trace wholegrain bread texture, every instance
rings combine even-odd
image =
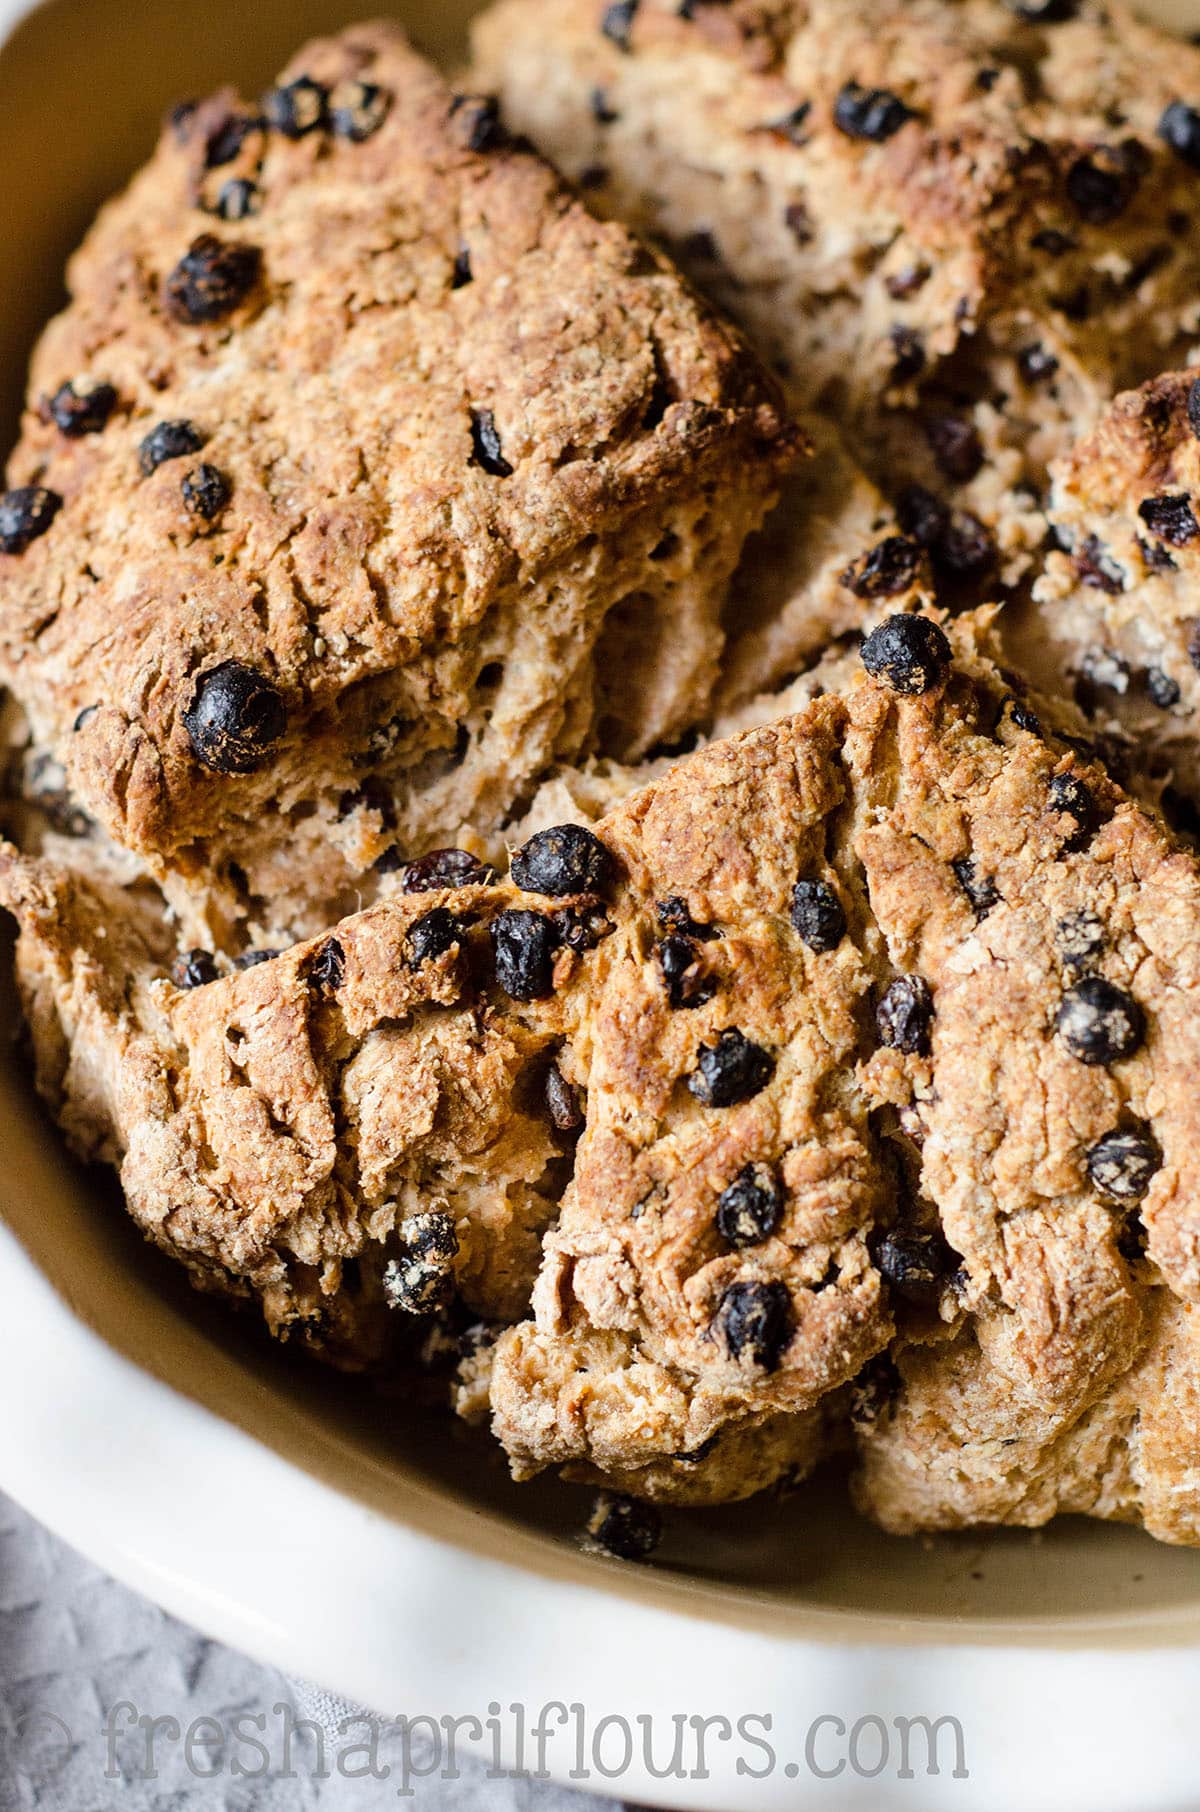
[[[197,899],[218,931],[252,918],[278,929],[319,928],[313,902],[341,901],[398,830],[407,847],[423,847],[460,822],[494,823],[546,765],[598,746],[630,757],[702,716],[717,671],[724,584],[800,441],[781,417],[776,390],[737,337],[626,229],[597,221],[541,160],[508,138],[482,98],[454,95],[393,27],[379,24],[309,45],[294,60],[264,111],[318,109],[314,130],[280,129],[228,91],[179,114],[127,192],[105,209],[70,266],[71,305],[48,329],[35,355],[0,556],[0,670],[31,716],[37,745],[62,760],[71,788],[117,842],[136,850],[182,910]],[[192,450],[165,458],[162,424],[188,424]]]
[[[500,1319],[520,1313],[537,1260],[539,1233],[555,1212],[559,1147],[531,1080],[547,1063],[553,1025],[499,1019],[469,985],[471,929],[435,958],[414,967],[405,958],[406,929],[438,903],[488,903],[487,889],[408,896],[336,926],[329,935],[193,988],[176,987],[134,910],[133,896],[62,867],[5,853],[0,858],[0,897],[22,926],[16,970],[37,1059],[37,1082],[78,1156],[117,1167],[130,1214],[150,1240],[184,1264],[198,1287],[260,1304],[270,1331],[352,1370],[387,1360],[407,1317],[388,1312],[384,1284],[388,1263],[406,1258],[406,1233],[431,1213],[449,1217],[458,1247],[448,1271],[473,1313]]]
[[[533,1320],[500,1338],[490,1372],[495,1428],[522,1472],[550,1463],[658,1493],[665,1431],[685,1451],[707,1437],[707,1478],[737,1496],[748,1422],[814,1414],[836,1428],[839,1385],[852,1375],[860,1502],[890,1528],[929,1529],[993,1521],[1042,1522],[1061,1508],[1139,1519],[1164,1540],[1200,1541],[1200,1504],[1187,1457],[1198,1438],[1192,1320],[1200,1276],[1200,1208],[1193,1174],[1194,1092],[1186,1081],[1200,1054],[1200,875],[1162,827],[1013,695],[964,622],[946,681],[912,697],[861,676],[789,721],[705,750],[630,803],[649,837],[663,823],[691,911],[719,928],[705,965],[733,958],[737,1022],[777,1057],[763,1092],[718,1116],[688,1108],[664,1145],[659,1090],[680,1102],[677,1019],[643,1044],[614,970],[612,1003],[594,1008],[588,1122],[558,1225],[547,1234]],[[745,1383],[729,1353],[729,1298],[713,1299],[733,1279],[786,1283],[791,1333],[769,1369],[751,1366]],[[722,1193],[747,1161],[778,1167],[785,1207],[770,1238],[730,1254],[718,1234]],[[794,880],[822,876],[842,903],[847,929],[832,950],[806,948],[791,907]],[[707,814],[689,788],[720,804]]]
[[[1135,748],[1142,768],[1157,771],[1193,808],[1200,799],[1200,448],[1200,386],[1196,369],[1166,375],[1119,397],[1094,429],[1056,466],[1049,508],[1057,544],[1034,588],[1032,604],[1015,616],[1007,632],[1015,659],[1044,673],[1046,683],[1074,695],[1099,729],[1121,732]]]
[[[1200,51],[1100,0],[1025,9],[1002,0],[782,0],[686,5],[656,0],[607,7],[602,0],[500,0],[475,23],[476,79],[495,88],[511,120],[585,185],[592,204],[658,238],[778,365],[799,405],[829,412],[871,474],[892,492],[912,481],[948,494],[982,518],[996,540],[1001,575],[1015,580],[1042,537],[1036,494],[1049,463],[1116,392],[1182,360],[1197,334],[1200,118]],[[1173,102],[1174,147],[1159,129]]]
[[[1200,876],[1195,859],[1078,744],[1052,732],[989,657],[985,615],[948,626],[906,615],[796,699],[797,713],[698,749],[616,805],[594,826],[526,843],[506,879],[404,891],[256,968],[180,992],[138,950],[112,902],[48,865],[6,857],[0,887],[20,922],[19,961],[44,1089],[79,1149],[120,1162],[134,1216],[207,1285],[261,1298],[271,1324],[343,1363],[376,1364],[400,1330],[420,1326],[421,1217],[433,1203],[450,1224],[444,1280],[493,1325],[470,1340],[461,1407],[487,1415],[520,1477],[549,1466],[653,1496],[708,1503],[745,1496],[854,1439],[860,1502],[891,1529],[1041,1522],[1061,1508],[1140,1520],[1165,1540],[1200,1542],[1193,1317],[1200,1290],[1194,1075],[1200,1062]]]

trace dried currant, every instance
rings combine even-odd
[[[64,500],[60,494],[44,486],[30,485],[8,490],[0,494],[0,551],[13,555],[23,553],[32,542],[47,533]]]
[[[247,297],[258,281],[262,263],[261,251],[253,245],[223,241],[206,233],[196,239],[165,280],[164,295],[168,311],[178,319],[193,324],[212,322],[223,318],[235,310]]]
[[[492,476],[507,477],[512,475],[514,468],[504,456],[500,437],[492,410],[474,408],[470,411],[473,461]]]
[[[735,1360],[746,1357],[765,1371],[775,1370],[793,1332],[793,1312],[789,1292],[782,1282],[745,1281],[733,1284],[725,1293],[718,1314],[728,1351]]]
[[[719,1195],[716,1217],[717,1232],[731,1246],[740,1249],[762,1243],[777,1229],[783,1210],[783,1193],[775,1172],[764,1163],[749,1163]]]
[[[328,98],[328,122],[331,133],[336,137],[360,144],[378,131],[387,117],[393,98],[389,91],[375,84],[358,80],[348,80],[336,85]]]
[[[1137,1129],[1115,1130],[1104,1136],[1087,1152],[1086,1165],[1092,1184],[1103,1194],[1113,1200],[1124,1203],[1141,1201],[1146,1195],[1155,1176],[1162,1165],[1162,1153],[1146,1127],[1142,1126]]]
[[[834,108],[834,123],[840,131],[851,138],[880,143],[890,138],[915,116],[898,96],[885,89],[866,89],[856,82],[849,82],[839,91]]]
[[[150,476],[162,463],[197,452],[205,445],[205,437],[189,420],[175,419],[158,422],[141,441],[138,452],[139,466],[143,476]]]
[[[817,953],[826,953],[836,948],[846,933],[846,916],[840,901],[831,886],[823,880],[802,878],[793,886],[790,915],[792,924],[807,947]]]
[[[622,1494],[601,1493],[597,1498],[587,1525],[587,1535],[605,1552],[619,1559],[633,1562],[646,1560],[658,1546],[662,1533],[661,1515],[653,1504]]]
[[[546,916],[532,911],[515,909],[502,912],[492,922],[490,928],[497,984],[513,999],[527,1001],[546,997],[553,992],[554,955],[559,943],[556,928]]]
[[[181,490],[183,501],[190,513],[205,521],[211,521],[222,512],[230,498],[230,483],[219,469],[208,463],[202,463],[187,474],[182,481]]]
[[[567,823],[536,832],[512,858],[511,869],[513,882],[524,891],[555,897],[584,893],[600,893],[612,882],[614,871],[613,859],[605,844],[591,831],[577,824]]]
[[[191,705],[183,714],[183,722],[195,753],[202,765],[214,772],[239,775],[253,773],[262,767],[287,728],[286,709],[280,692],[263,674],[239,661],[228,660],[200,676]]]
[[[704,1106],[723,1108],[742,1102],[758,1094],[769,1082],[774,1072],[775,1062],[768,1052],[735,1028],[729,1028],[719,1033],[716,1045],[700,1045],[696,1067],[687,1077],[688,1089]]]
[[[944,679],[950,664],[951,647],[942,629],[929,618],[913,615],[897,615],[887,619],[869,634],[862,645],[862,659],[867,671],[899,694],[912,696],[925,693]]]
[[[1200,523],[1195,514],[1191,497],[1185,494],[1162,494],[1145,500],[1139,506],[1138,515],[1153,535],[1174,547],[1185,547],[1200,536]]]
[[[459,1243],[452,1215],[441,1211],[428,1211],[411,1216],[402,1224],[400,1252],[386,1264],[383,1277],[383,1292],[388,1308],[415,1316],[427,1315],[445,1306],[453,1285],[453,1262],[459,1251]]]
[[[1142,1043],[1145,1030],[1144,1016],[1139,1004],[1126,992],[1099,975],[1084,976],[1065,993],[1056,1018],[1056,1029],[1073,1056],[1089,1066],[1109,1065],[1132,1054]]]
[[[404,864],[400,872],[400,887],[407,894],[493,883],[497,877],[493,867],[467,850],[454,846],[432,850]]]
[[[882,1045],[908,1055],[925,1055],[929,1052],[933,1005],[928,984],[919,975],[900,975],[892,981],[877,1004],[875,1017],[878,1036]]]
[[[107,382],[83,383],[69,381],[62,384],[49,401],[49,412],[58,430],[70,439],[102,432],[118,402],[115,388]]]
[[[866,599],[894,596],[910,588],[920,568],[922,550],[916,541],[905,536],[889,536],[877,544],[858,562],[846,569],[841,581],[854,595]]]
[[[456,946],[464,943],[468,933],[462,919],[445,907],[435,907],[411,922],[405,940],[405,954],[408,968],[415,969],[446,954]]]
[[[212,952],[198,947],[181,953],[172,964],[170,975],[173,985],[180,990],[189,990],[206,985],[218,979],[219,972]]]
[[[323,127],[327,120],[328,92],[324,85],[304,74],[289,83],[272,89],[263,98],[262,109],[266,124],[290,139],[299,139]]]

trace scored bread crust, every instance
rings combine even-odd
[[[178,117],[127,192],[105,209],[70,266],[71,305],[46,331],[34,359],[24,426],[8,481],[45,487],[63,499],[53,522],[22,551],[0,554],[0,668],[84,805],[162,881],[180,911],[195,909],[228,938],[248,916],[294,932],[322,924],[395,835],[420,848],[464,820],[493,825],[540,770],[598,745],[628,758],[702,717],[717,670],[724,584],[801,439],[782,417],[776,389],[737,337],[621,225],[598,222],[542,161],[501,131],[481,98],[456,96],[392,26],[373,24],[302,49],[280,79],[312,78],[338,98],[348,80],[378,88],[390,106],[378,129],[358,143],[324,129],[289,138],[227,90]],[[275,687],[287,724],[241,773],[202,766],[187,726],[207,676],[234,659]],[[181,318],[179,262],[203,234],[259,257],[256,279],[211,319]],[[114,386],[116,403],[101,431],[68,437],[48,406],[66,381]],[[204,447],[144,473],[138,448],[158,422],[191,421]],[[224,479],[229,498],[209,519],[186,503],[182,484],[203,463]],[[228,181],[255,184],[255,210],[234,224],[213,213]],[[617,681],[637,661],[639,687]]]
[[[4,900],[23,925],[18,957],[46,1089],[78,1147],[122,1161],[134,1215],[210,1285],[259,1294],[272,1324],[344,1363],[374,1363],[401,1315],[384,1309],[382,1279],[411,1213],[437,1193],[459,1234],[452,1270],[469,1309],[516,1325],[470,1344],[461,1406],[492,1421],[520,1476],[550,1465],[656,1496],[723,1502],[804,1470],[853,1431],[863,1505],[894,1529],[1044,1521],[1057,1507],[1141,1520],[1163,1539],[1200,1542],[1200,1504],[1186,1459],[1198,1436],[1193,1321],[1200,1294],[1194,1071],[1200,1061],[1200,870],[1080,749],[1039,721],[985,652],[986,617],[952,624],[954,663],[919,695],[857,670],[789,718],[705,747],[617,805],[595,828],[614,868],[598,898],[551,899],[507,883],[393,898],[253,970],[182,993],[96,930],[115,915],[79,882],[12,856],[0,871]],[[527,1003],[508,999],[489,963],[486,926],[502,909],[546,914],[581,908],[597,935],[556,955],[553,992]],[[724,1102],[693,1086],[703,1056],[734,1028],[766,1055],[746,1086]],[[1139,1136],[1153,1154],[1142,1186],[1121,1197],[1097,1181],[1096,1150],[1114,1133]],[[816,948],[793,915],[796,879],[823,882],[842,907],[844,933]],[[466,919],[465,948],[411,967],[413,917],[441,905]],[[721,1198],[750,1171],[778,1197],[771,1224],[733,1235]],[[1091,1031],[1113,1042],[1085,1054],[1063,1018],[1083,983],[1118,990]],[[542,1093],[550,1061],[583,1113],[577,1147],[550,1129]],[[782,1318],[740,1329],[731,1304],[766,1289]],[[665,937],[686,942],[688,990],[671,996]],[[320,954],[332,937],[345,958],[339,987],[322,987]],[[918,1018],[897,1038],[893,988],[901,980]],[[471,1155],[484,1142],[492,1208]],[[510,1129],[495,1164],[487,1127]]]
[[[591,204],[657,238],[779,367],[797,406],[827,411],[872,476],[892,492],[912,480],[953,495],[992,528],[1005,580],[1016,580],[1037,548],[1044,526],[1036,501],[1049,462],[1115,392],[1181,360],[1196,337],[1200,259],[1193,230],[1200,176],[1158,133],[1168,103],[1200,98],[1200,51],[1100,0],[1035,11],[996,0],[772,0],[683,7],[661,0],[608,9],[601,0],[498,0],[473,25],[476,79],[495,88],[511,121],[586,186]],[[876,138],[851,135],[834,123],[840,99],[876,97]]]
[[[1200,1506],[1187,1459],[1198,1435],[1191,1327],[1200,1286],[1200,1209],[1189,1157],[1197,1129],[1188,1073],[1200,1054],[1200,874],[1157,823],[1014,700],[963,626],[949,683],[919,698],[897,698],[862,678],[793,721],[707,750],[652,787],[635,808],[651,816],[674,792],[673,833],[693,853],[699,913],[706,862],[742,874],[736,939],[764,915],[793,967],[787,1009],[770,1017],[776,1037],[810,1013],[823,1037],[780,1091],[738,1110],[753,1129],[742,1150],[782,1159],[789,1192],[784,1240],[807,1236],[807,1265],[787,1273],[791,1290],[829,1254],[811,1210],[832,1189],[851,1210],[848,1237],[811,1298],[799,1294],[794,1340],[758,1391],[761,1404],[817,1386],[826,1432],[838,1421],[837,1365],[874,1345],[881,1356],[860,1369],[852,1408],[861,1504],[890,1528],[928,1529],[991,1521],[1042,1522],[1061,1508],[1142,1521],[1163,1540],[1200,1541]],[[641,1019],[614,1006],[597,1011],[587,1130],[558,1225],[547,1234],[533,1321],[500,1337],[490,1371],[496,1429],[522,1473],[553,1463],[656,1495],[738,1491],[745,1460],[737,1420],[717,1421],[706,1389],[681,1400],[663,1356],[680,1329],[700,1341],[688,1366],[703,1381],[720,1376],[721,1350],[702,1355],[707,1318],[663,1313],[678,1280],[697,1299],[692,1241],[709,1237],[719,1178],[693,1163],[681,1128],[669,1153],[638,1146],[645,1066],[660,1089],[678,1074],[653,1018],[649,1044],[630,1043]],[[811,958],[786,940],[786,900],[772,856],[776,834],[802,866],[814,840],[846,905],[851,937],[836,952]],[[1146,1028],[1137,1047],[1101,1064],[1083,1062],[1058,1025],[1065,999],[1085,975],[1128,991]],[[1143,1199],[1114,1201],[1094,1181],[1088,1157],[1110,1133],[1147,1127],[1159,1158]],[[932,993],[927,1049],[904,1052],[881,1043],[872,1010],[896,974],[919,974]],[[942,1272],[916,1292],[879,1241],[884,1233],[945,1241]],[[630,1216],[608,1124],[667,1197]],[[680,1433],[717,1435],[695,1484],[663,1468],[662,1444]],[[806,1098],[821,1103],[829,1176],[799,1175]],[[804,839],[796,840],[781,800],[803,794],[808,775],[800,749],[823,780]],[[847,1313],[859,1289],[878,1292],[856,1353]],[[761,971],[749,961],[737,995],[754,1027]],[[849,1054],[836,1041],[857,997],[861,1012]],[[815,1354],[806,1341],[826,1309],[835,1319]],[[721,804],[715,821],[689,796],[692,785]],[[884,1182],[854,1198],[854,1180],[874,1171]],[[744,764],[745,808],[729,770]],[[1081,925],[1096,942],[1080,955]]]

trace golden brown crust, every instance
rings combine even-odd
[[[534,1323],[501,1338],[492,1369],[497,1430],[522,1471],[565,1460],[632,1476],[670,1441],[717,1437],[710,1477],[677,1482],[682,1493],[737,1492],[720,1459],[725,1436],[791,1405],[801,1411],[889,1344],[901,1383],[885,1412],[859,1416],[863,1502],[891,1526],[936,1527],[996,1519],[1039,1520],[1056,1506],[1146,1518],[1171,1540],[1200,1537],[1200,1507],[1177,1480],[1169,1519],[1165,1470],[1116,1500],[1097,1469],[1090,1498],[1079,1481],[1101,1419],[1119,1421],[1146,1384],[1146,1331],[1169,1297],[1176,1323],[1200,1288],[1200,1212],[1189,1155],[1195,1140],[1193,1072],[1200,1055],[1200,881],[1194,860],[1067,744],[1040,733],[963,627],[949,684],[909,699],[862,680],[789,722],[704,751],[629,803],[646,847],[660,813],[672,868],[694,914],[733,924],[722,943],[736,955],[738,1019],[781,1055],[769,1086],[716,1127],[706,1115],[679,1118],[675,1091],[667,1142],[657,1132],[685,1065],[673,1050],[681,1030],[636,998],[633,968],[614,969],[593,1010],[588,1124],[559,1226],[548,1235]],[[773,1368],[739,1376],[719,1338],[712,1300],[732,1275],[786,1281],[797,1329]],[[775,1242],[732,1255],[711,1242],[719,1187],[748,1159],[781,1165],[788,1204]],[[850,933],[835,955],[803,952],[782,911],[782,884],[812,861],[815,848],[846,905]],[[1118,988],[1130,1046],[1084,1062],[1059,1022],[1085,976]],[[929,990],[928,1040],[907,1051],[883,1040],[873,1012],[896,976],[919,976]],[[1094,1180],[1092,1154],[1116,1131],[1149,1141],[1151,1174],[1140,1194],[1113,1199]],[[1186,1340],[1172,1341],[1168,1399],[1185,1413],[1196,1392]],[[1169,1427],[1160,1410],[1157,1437],[1177,1475],[1196,1422]],[[813,1150],[829,1168],[806,1166],[807,1102],[825,1112]],[[774,992],[766,926],[791,984]]]
[[[248,894],[281,898],[314,816],[322,833],[303,854],[310,899],[352,883],[386,844],[390,827],[360,791],[379,775],[400,832],[424,842],[465,819],[496,820],[533,773],[602,739],[627,755],[701,715],[716,671],[723,583],[796,445],[771,384],[736,337],[622,227],[597,222],[545,164],[501,134],[478,98],[457,99],[393,27],[376,24],[306,47],[283,77],[374,83],[391,101],[381,126],[360,143],[321,129],[296,139],[261,129],[234,95],[217,95],[167,131],[152,162],[100,217],[71,267],[72,305],[43,336],[9,483],[44,485],[64,499],[51,525],[21,552],[0,554],[0,659],[44,746],[57,748],[84,803],[184,896],[215,887],[227,918],[250,911]],[[246,773],[201,766],[187,723],[207,675],[231,659],[253,668],[274,686],[287,721]],[[113,385],[117,401],[100,432],[64,435],[47,404],[66,380]],[[258,256],[210,307],[214,281],[180,283],[179,262],[201,235]],[[138,448],[157,422],[191,421],[204,447],[144,471]],[[187,504],[180,482],[203,463],[221,475],[230,495],[210,516]],[[211,212],[228,180],[254,181],[257,210],[234,224]],[[592,683],[635,647],[647,680],[636,696]],[[233,160],[219,161],[236,122],[249,123]]]
[[[559,1020],[554,1002],[538,1015],[498,1014],[471,976],[481,960],[479,915],[504,901],[485,887],[400,896],[272,959],[184,991],[173,985],[134,919],[129,896],[49,863],[25,860],[9,850],[0,859],[0,897],[22,926],[17,973],[39,1060],[38,1083],[79,1155],[117,1164],[130,1211],[146,1235],[184,1263],[200,1287],[259,1300],[271,1329],[347,1366],[379,1363],[406,1317],[387,1315],[384,1276],[418,1214],[448,1214],[457,1230],[452,1275],[469,1310],[500,1320],[522,1312],[542,1231],[554,1212],[562,1147],[537,1096]],[[469,918],[455,947],[415,968],[407,961],[407,929],[430,910],[462,907]]]
[[[1049,555],[1034,591],[1034,605],[1016,620],[1009,635],[1016,657],[1077,697],[1099,727],[1118,729],[1135,744],[1143,768],[1155,770],[1193,803],[1200,799],[1200,677],[1196,663],[1200,656],[1200,393],[1196,369],[1164,375],[1117,398],[1095,429],[1056,465],[1049,509],[1059,548]]]
[[[1182,359],[1196,332],[1198,172],[1159,135],[1166,105],[1200,99],[1200,51],[1134,19],[1124,6],[1084,0],[1040,23],[1004,0],[802,0],[679,8],[673,0],[640,0],[626,33],[603,30],[601,0],[500,0],[475,23],[477,79],[496,88],[510,117],[572,175],[587,174],[592,204],[658,238],[778,365],[797,404],[829,411],[873,476],[892,490],[911,480],[954,495],[985,520],[997,541],[997,576],[1013,581],[1038,545],[1044,524],[1025,486],[1042,484],[1047,463],[1116,391]],[[858,111],[868,137],[838,129],[838,101]],[[862,98],[881,90],[873,120]]]
[[[1196,1436],[1192,1322],[1200,1297],[1194,1077],[1200,1064],[1200,870],[1160,826],[1014,696],[985,652],[986,618],[952,626],[954,661],[943,675],[933,627],[900,637],[934,662],[914,692],[892,653],[784,719],[701,749],[616,806],[596,828],[612,868],[594,898],[554,899],[507,882],[390,899],[258,968],[181,993],[166,983],[109,897],[47,865],[6,856],[0,886],[22,925],[20,967],[46,1091],[79,1149],[118,1162],[138,1221],[210,1286],[258,1294],[270,1321],[347,1364],[377,1360],[398,1320],[383,1309],[385,1271],[431,1203],[451,1215],[460,1247],[448,1268],[471,1310],[502,1320],[520,1315],[546,1225],[531,1317],[471,1354],[462,1405],[477,1414],[486,1387],[496,1431],[520,1475],[550,1464],[657,1496],[720,1502],[807,1467],[840,1438],[852,1381],[862,1502],[892,1528],[1041,1520],[1059,1507],[1144,1519],[1164,1539],[1200,1541],[1200,1510],[1184,1459]],[[548,991],[522,1004],[498,985],[485,928],[504,910],[546,917],[567,908]],[[413,969],[413,921],[436,906],[466,921],[461,941]],[[548,1062],[584,1120],[577,1146],[552,1130],[544,1092]],[[743,1041],[733,1067],[711,1063],[734,1029]]]

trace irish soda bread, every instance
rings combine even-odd
[[[40,1088],[76,1152],[116,1168],[133,1220],[203,1288],[251,1305],[275,1335],[348,1371],[390,1377],[451,1357],[458,1412],[492,1429],[518,1478],[549,1469],[643,1499],[732,1502],[851,1449],[857,1502],[892,1531],[1044,1521],[1061,1509],[1139,1522],[1162,1539],[1200,1544],[1200,1196],[1194,1174],[1200,1046],[1200,866],[1143,798],[1199,796],[1200,258],[1200,56],[1095,0],[546,0],[502,0],[478,25],[478,73],[455,94],[385,25],[308,46],[254,106],[228,92],[177,110],[152,163],[103,215],[72,267],[73,302],[42,339],[0,516],[0,735],[7,776],[0,878]],[[749,350],[634,231],[666,243],[779,366],[800,426]],[[610,1550],[645,1556],[655,1513],[606,1494],[589,1525]],[[584,194],[569,190],[514,129],[558,155]]]
[[[552,1464],[652,1495],[707,1501],[736,1497],[804,1468],[850,1432],[861,1453],[860,1499],[892,1528],[1042,1520],[1059,1507],[1143,1520],[1165,1539],[1200,1540],[1200,1506],[1186,1457],[1199,1437],[1191,1316],[1200,1290],[1200,1212],[1190,1167],[1200,1035],[1200,871],[1159,825],[1039,719],[980,649],[981,624],[891,617],[865,640],[856,673],[791,716],[690,755],[587,830],[572,825],[534,835],[499,882],[449,854],[414,865],[408,888],[320,938],[235,976],[162,975],[129,944],[97,939],[94,896],[45,866],[9,856],[0,883],[22,926],[20,965],[44,1086],[79,1146],[122,1161],[127,1192],[141,1223],[211,1285],[260,1294],[273,1325],[361,1363],[456,1284],[472,1314],[511,1319],[542,1254],[529,1317],[470,1339],[463,1406],[483,1400],[519,1474]]]
[[[658,258],[616,224],[600,224],[542,162],[507,136],[487,99],[452,93],[391,26],[370,26],[306,48],[258,107],[225,92],[176,114],[149,165],[101,216],[70,268],[71,306],[48,329],[34,359],[25,424],[0,505],[0,668],[82,804],[145,863],[197,929],[230,940],[243,922],[294,931],[322,923],[316,906],[345,897],[392,840],[423,848],[462,821],[495,822],[547,764],[596,746],[630,757],[702,715],[717,671],[725,581],[798,442],[755,360]]]
[[[584,185],[591,204],[659,238],[703,289],[739,318],[784,374],[797,401],[832,413],[873,475],[895,492],[913,482],[967,506],[997,541],[1001,573],[1014,577],[1043,532],[1032,491],[1073,430],[1117,391],[1182,360],[1200,333],[1200,51],[1137,21],[1123,5],[1088,0],[1020,5],[1000,0],[737,0],[500,0],[475,24],[476,80],[498,92],[507,116]]]

